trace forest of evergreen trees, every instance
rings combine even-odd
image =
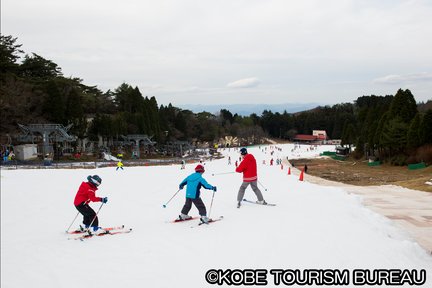
[[[222,137],[229,135],[245,139],[245,144],[249,144],[265,136],[290,140],[297,134],[311,134],[312,130],[326,130],[331,139],[342,139],[342,144],[356,146],[354,157],[374,156],[397,165],[403,165],[422,161],[432,164],[432,101],[417,104],[410,90],[399,89],[394,95],[378,96],[362,96],[352,103],[344,103],[331,106],[318,107],[312,110],[292,114],[288,113],[275,113],[266,110],[260,115],[239,116],[223,108],[217,115],[206,112],[196,113],[178,108],[172,105],[158,105],[155,97],[144,96],[138,88],[126,83],[120,84],[116,89],[103,92],[96,87],[83,84],[83,80],[78,78],[64,77],[60,68],[57,64],[34,53],[23,56],[22,45],[17,43],[16,37],[0,35],[0,136],[19,134],[18,124],[53,123],[67,125],[73,123],[70,133],[79,137],[94,140],[101,136],[107,139],[118,139],[120,135],[137,134],[147,134],[160,144],[175,140],[216,142]]]

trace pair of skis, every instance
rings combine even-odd
[[[170,222],[173,223],[185,222],[188,221],[197,219],[201,218],[199,216],[195,216],[190,218],[184,219],[176,219]],[[267,203],[263,204],[253,201],[245,199],[242,200],[245,202],[259,205],[266,206],[276,206],[276,204],[272,203]],[[223,216],[219,216],[219,217],[212,219],[208,222],[207,223],[201,222],[197,225],[200,226],[206,224],[208,224],[219,221],[223,219]],[[239,205],[236,207],[240,208],[240,202]],[[194,226],[190,227],[193,228]]]
[[[197,226],[205,225],[219,221],[223,219],[223,216],[220,216],[216,218],[211,218],[207,223],[201,222],[199,222]],[[190,218],[182,220],[180,219],[176,219],[172,221],[171,222],[171,223],[175,223],[186,222],[192,220],[198,219],[201,217],[197,216],[195,216]],[[191,226],[191,228],[196,227],[196,226]]]
[[[243,202],[251,203],[253,204],[265,206],[276,206],[276,204],[272,203],[268,203],[262,204],[255,201],[247,200],[248,199],[243,199]],[[238,203],[237,208],[240,208],[241,207],[241,203]]]
[[[132,228],[127,228],[123,225],[114,227],[101,228],[106,231],[104,233],[96,234],[92,233],[92,231],[87,231],[77,230],[69,232],[65,232],[68,234],[73,234],[74,236],[68,238],[68,240],[80,240],[82,241],[89,238],[110,235],[123,234],[132,232]]]
[[[77,230],[71,231],[66,231],[66,233],[71,234],[81,234],[86,232],[86,228],[82,227],[80,227],[82,228]],[[125,226],[123,225],[114,227],[101,228],[104,229],[105,231],[120,230],[125,228]]]
[[[223,216],[219,216],[218,218],[212,218],[208,220],[210,221],[206,222],[201,222],[197,225],[199,226],[203,225],[207,225],[211,223],[217,222],[218,221],[223,220]]]

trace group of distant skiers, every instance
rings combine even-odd
[[[80,230],[95,234],[107,233],[104,229],[99,226],[97,214],[89,205],[90,202],[98,202],[107,203],[108,197],[96,197],[96,192],[103,180],[97,175],[89,175],[86,182],[82,182],[74,199],[74,204],[76,208],[83,216],[83,226],[80,226]],[[187,220],[192,217],[188,215],[193,203],[199,212],[201,223],[207,223],[212,220],[207,217],[206,208],[200,196],[200,191],[201,187],[216,192],[218,187],[209,184],[202,176],[205,171],[204,165],[198,164],[195,168],[195,172],[186,177],[179,185],[179,190],[182,190],[186,185],[186,200],[179,216],[179,220]],[[239,173],[243,173],[243,181],[239,189],[237,197],[237,207],[240,208],[245,192],[246,188],[250,185],[257,197],[257,204],[267,205],[257,184],[257,165],[255,157],[247,152],[247,148],[241,148],[240,152],[242,160],[240,165],[236,166],[235,172]]]

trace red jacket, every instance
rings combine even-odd
[[[93,202],[99,202],[103,201],[101,197],[96,197],[95,193],[98,189],[98,188],[88,182],[82,182],[82,183],[79,188],[74,200],[74,205],[77,206],[84,202],[88,203],[88,202],[92,201]]]
[[[250,182],[257,181],[257,166],[256,161],[253,155],[251,154],[246,154],[243,160],[240,164],[236,169],[235,171],[239,173],[243,173],[243,181],[246,182]]]

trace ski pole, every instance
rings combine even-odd
[[[69,231],[69,230],[73,224],[80,213],[79,210],[77,214],[70,225],[66,231],[67,234]]]
[[[97,216],[101,209],[104,204],[103,201],[102,203],[95,215],[89,226],[85,232],[86,232],[88,233],[90,229],[91,228],[93,223],[97,217]]]
[[[222,173],[213,173],[212,176],[220,175],[231,174],[236,173],[234,172],[224,172]]]
[[[257,181],[262,187],[262,189],[263,187],[265,191],[267,191],[267,187],[266,189],[263,184],[259,181]]]
[[[214,197],[215,193],[215,192],[214,190],[212,197],[211,203],[208,215],[209,219],[210,217],[211,211]]]
[[[170,201],[174,198],[181,189],[178,189],[176,193],[169,199],[167,203],[163,205],[163,208],[167,208],[166,207]]]

